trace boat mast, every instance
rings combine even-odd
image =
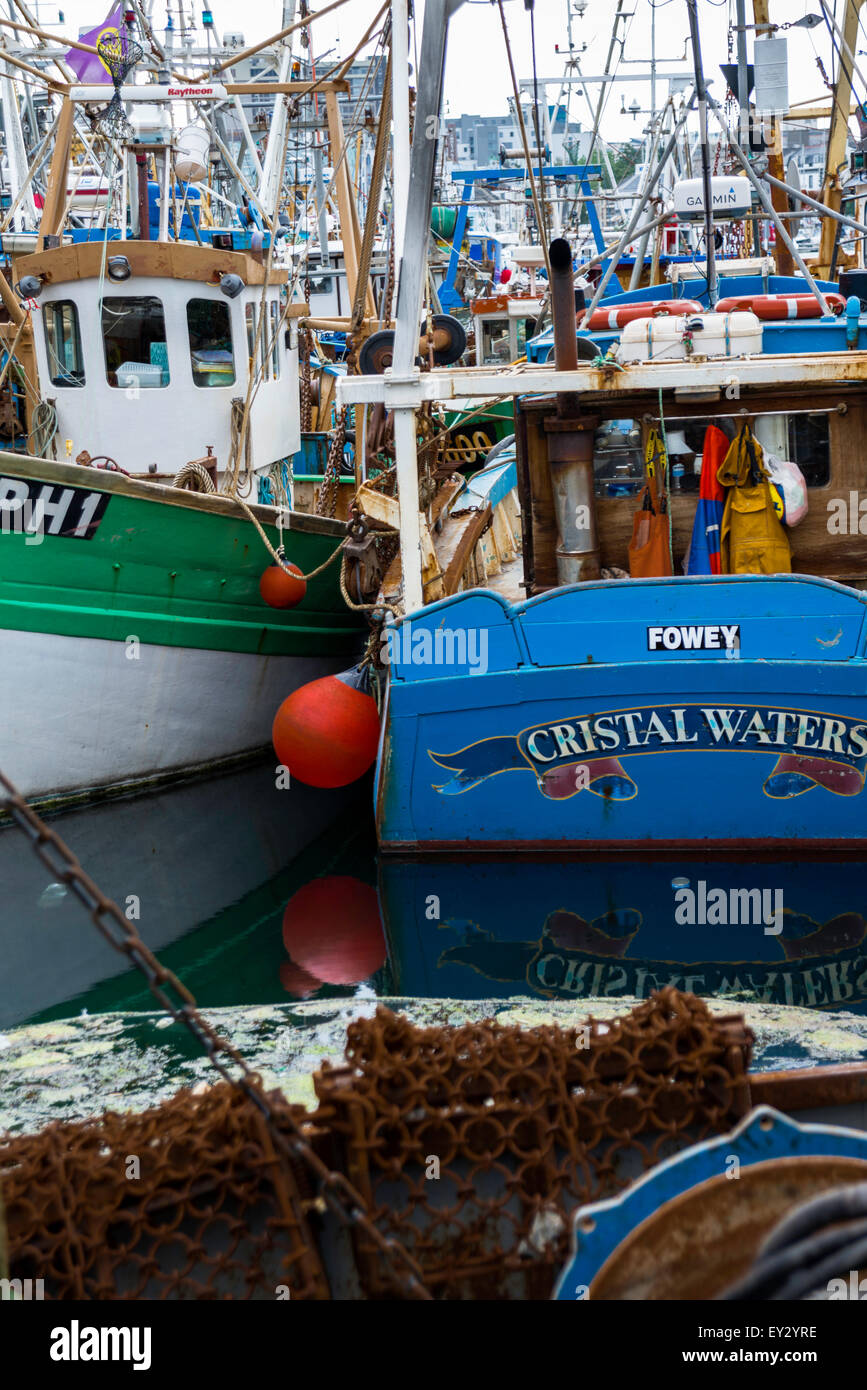
[[[419,324],[426,269],[426,257],[432,209],[437,139],[442,92],[448,21],[464,0],[427,0],[418,66],[416,107],[410,162],[410,173],[404,229],[404,252],[399,263],[396,324],[391,379],[392,386],[398,388],[398,399],[392,398],[399,507],[405,614],[421,609],[423,598],[416,422],[416,411],[421,402],[418,367]]]
[[[832,98],[831,114],[821,201],[835,212],[840,212],[843,198],[841,172],[845,168],[850,106],[852,98],[854,55],[858,40],[859,28],[859,12],[865,0],[846,0],[841,39],[842,53],[838,48],[837,78]],[[816,268],[818,274],[830,277],[838,233],[837,226],[833,219],[823,218],[821,225],[821,236]],[[838,33],[837,21],[832,18],[829,22]],[[837,35],[833,34],[835,49]]]
[[[706,267],[708,302],[711,309],[716,305],[718,294],[714,239],[711,172],[707,128],[707,92],[702,61],[697,12],[697,0],[687,0],[693,53],[696,89],[699,111],[701,155],[702,160]]]
[[[408,0],[391,0],[392,83],[392,106],[393,128],[392,164],[393,238],[395,265],[400,266],[404,244],[404,216],[408,200],[410,161],[408,1]],[[391,305],[385,307],[385,317],[391,314]]]

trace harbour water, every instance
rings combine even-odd
[[[861,862],[848,856],[785,860],[744,855],[702,859],[681,856],[377,858],[369,781],[346,792],[277,789],[273,762],[262,762],[216,777],[55,815],[51,822],[99,886],[116,901],[150,948],[207,1009],[355,997],[565,1000],[643,998],[669,983],[702,996],[835,1011],[867,1012],[867,891]],[[142,974],[104,940],[70,891],[46,872],[14,826],[0,830],[0,871],[5,888],[0,1028],[103,1012],[151,1010],[155,1005]]]

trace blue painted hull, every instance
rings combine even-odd
[[[471,590],[426,608],[393,630],[388,704],[377,778],[377,819],[382,849],[415,851],[652,849],[665,846],[790,848],[795,840],[823,847],[867,845],[867,663],[865,659],[867,596],[832,582],[794,575],[618,581],[561,588],[513,607],[491,591]]]
[[[550,857],[495,859],[381,859],[379,891],[396,994],[437,998],[510,998],[518,995],[564,999],[646,997],[668,984],[706,997],[729,997],[745,990],[764,1003],[867,1012],[867,885],[859,857],[830,860],[704,859],[656,855],[625,866],[622,858],[552,862]],[[774,931],[766,931],[762,909],[769,904]]]

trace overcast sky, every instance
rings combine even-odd
[[[448,114],[504,112],[511,89],[498,10],[490,0],[466,0],[450,25],[444,109]],[[659,71],[692,73],[686,0],[625,0],[619,32],[626,37],[619,74],[647,71],[654,20]],[[812,29],[788,29],[790,102],[827,95],[816,61],[818,55],[831,73],[834,53],[825,24]],[[567,38],[567,3],[574,12],[580,0],[536,0],[536,53],[538,77],[558,77],[563,70]],[[735,0],[698,0],[703,55],[712,93],[721,101],[726,89],[718,65],[728,60],[728,33],[735,16]],[[603,73],[618,0],[587,0],[585,14],[573,20],[573,39],[577,47],[587,44],[579,59],[586,75]],[[219,30],[242,30],[248,43],[278,30],[283,12],[282,0],[215,0],[211,7]],[[345,6],[315,24],[317,53],[333,48],[335,55],[349,53],[379,8],[382,0],[349,0]],[[609,140],[622,140],[641,133],[646,114],[620,116],[621,92],[628,106],[636,97],[646,110],[651,97],[648,81],[617,84],[607,102],[602,130]],[[44,26],[55,30],[59,12],[63,10],[67,34],[103,20],[111,0],[71,0],[35,5]],[[532,76],[530,18],[522,0],[505,0],[505,10],[519,78]],[[771,19],[781,25],[810,13],[821,14],[820,0],[770,0]],[[158,31],[165,26],[166,0],[157,0],[153,13]],[[583,95],[574,107],[586,128],[593,126]],[[183,7],[200,24],[203,4],[198,0]],[[825,0],[829,10],[842,16],[845,0]],[[856,94],[867,99],[867,83],[856,77]],[[858,50],[867,49],[867,34],[861,29]],[[859,66],[867,79],[867,57],[859,58]],[[661,81],[657,93],[661,100],[667,92],[667,84]],[[599,86],[587,87],[594,105]],[[415,0],[420,22],[425,0]],[[752,0],[747,0],[747,22],[752,20]],[[311,9],[322,7],[326,0],[311,0]],[[177,16],[179,0],[171,0],[172,13]],[[751,55],[753,34],[747,36]]]

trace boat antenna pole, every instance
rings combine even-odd
[[[697,0],[687,0],[694,62],[696,93],[698,98],[702,165],[707,289],[709,307],[713,310],[718,298],[713,221],[712,186],[707,127],[708,97],[702,61],[697,11]]]

